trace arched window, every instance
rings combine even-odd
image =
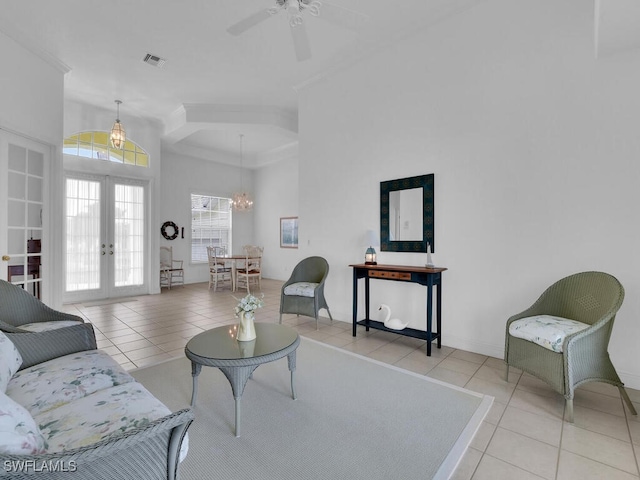
[[[89,131],[72,135],[64,139],[63,144],[63,154],[72,155],[91,159],[108,161],[128,165],[134,165],[144,167],[149,167],[149,155],[140,147],[130,140],[126,140],[125,144],[123,149],[112,148],[109,139],[109,133],[102,131]]]

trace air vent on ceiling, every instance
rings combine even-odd
[[[166,60],[159,57],[155,55],[150,54],[146,54],[146,55],[143,60],[146,63],[159,68],[163,67],[166,62]]]

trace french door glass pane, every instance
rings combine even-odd
[[[114,258],[115,264],[115,287],[142,285],[144,281],[143,261],[144,257],[144,190],[142,186],[115,184],[114,216],[115,228]]]
[[[7,254],[10,258],[7,273],[7,279],[13,283],[22,284],[23,288],[27,288],[40,298],[42,230],[44,158],[43,153],[25,145],[17,145],[9,142],[7,154],[8,166],[6,190],[8,211],[6,219],[7,225],[6,239],[7,243]]]
[[[66,230],[67,234],[66,259],[66,292],[100,288],[100,258],[101,252],[100,241],[101,213],[100,204],[101,200],[100,195],[101,186],[99,181],[68,178],[66,182]]]

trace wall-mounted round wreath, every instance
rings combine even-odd
[[[173,240],[178,237],[179,231],[178,227],[175,222],[170,221],[166,221],[162,226],[161,228],[161,232],[164,238],[168,240]],[[167,231],[168,227],[173,229],[173,233],[169,234]]]

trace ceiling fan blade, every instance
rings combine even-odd
[[[269,9],[265,9],[257,12],[244,19],[226,29],[229,34],[236,36],[241,34],[250,28],[271,17],[272,15],[269,11]]]
[[[298,24],[300,25],[291,26],[291,30],[296,57],[298,61],[303,61],[308,59],[311,57],[311,53],[308,36],[307,35],[306,29],[304,24]]]
[[[368,20],[368,16],[359,12],[353,11],[337,5],[329,3],[323,0],[320,9],[318,17],[335,24],[351,30],[357,30],[363,26]]]

